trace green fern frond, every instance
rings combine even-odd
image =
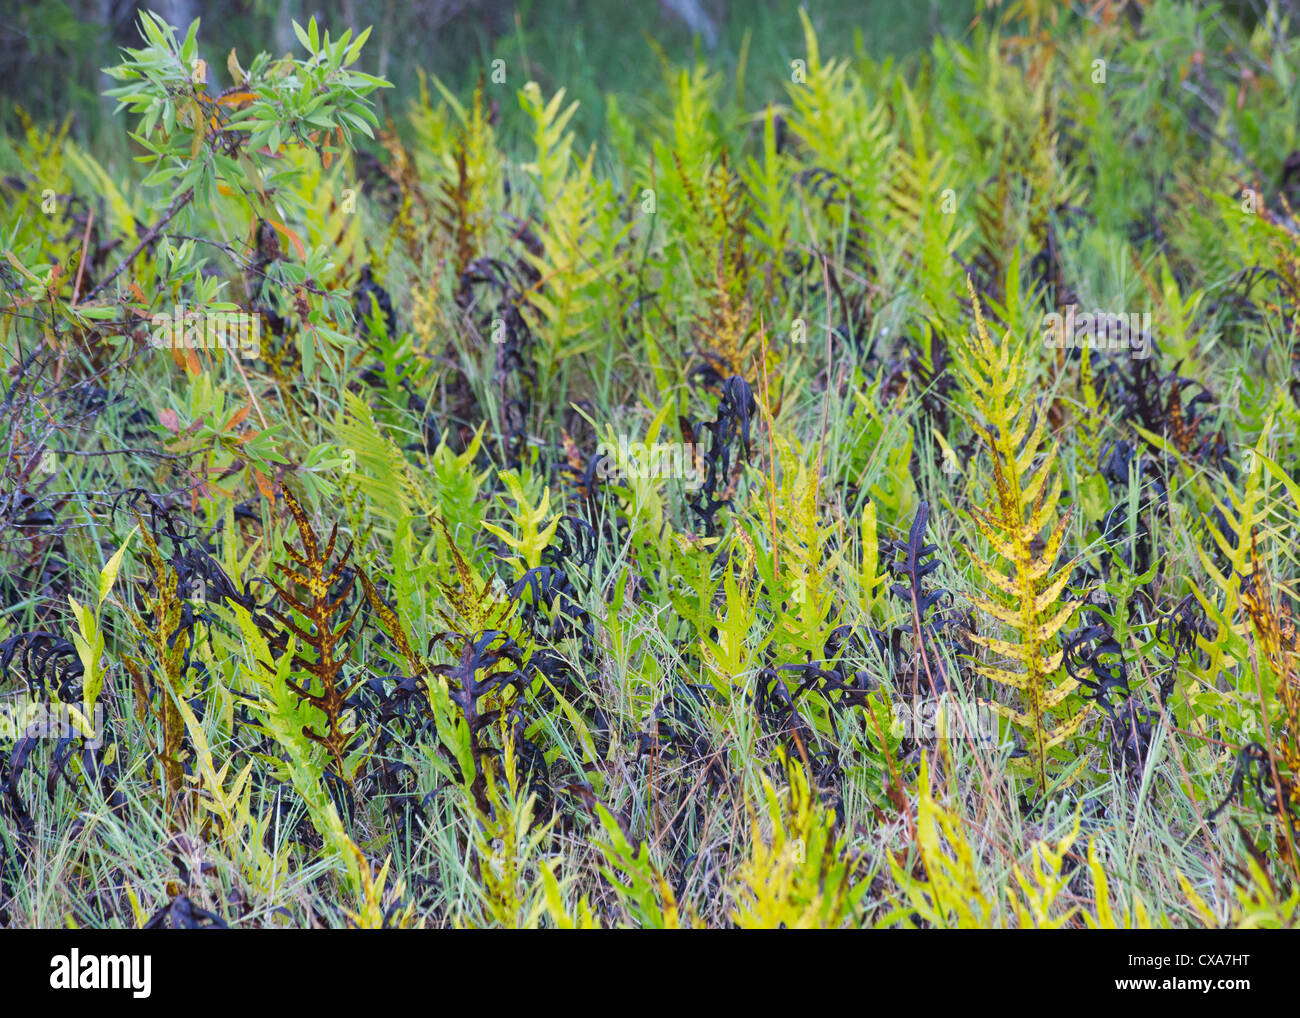
[[[750,857],[742,863],[735,877],[736,908],[732,916],[740,928],[778,929],[839,928],[849,921],[868,884],[855,880],[860,861],[846,852],[846,839],[836,835],[835,811],[820,803],[803,766],[780,755],[790,783],[784,795],[779,794],[765,774],[760,774],[764,796],[763,813],[750,809],[751,833]]]
[[[370,510],[381,519],[395,525],[413,514],[430,512],[431,506],[428,494],[401,450],[383,431],[375,420],[370,406],[354,392],[344,392],[344,403],[348,416],[338,427],[340,443],[351,454],[348,458],[351,470],[345,475],[361,494]]]

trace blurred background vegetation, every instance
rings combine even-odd
[[[0,86],[5,94],[0,125],[13,129],[17,103],[38,121],[60,120],[71,112],[73,135],[102,151],[121,132],[103,130],[112,106],[99,97],[109,83],[100,69],[116,61],[117,48],[138,45],[138,9],[149,7],[180,28],[201,17],[205,57],[223,87],[227,51],[235,47],[244,63],[258,51],[298,52],[290,23],[316,17],[330,30],[374,28],[363,69],[388,77],[396,88],[377,98],[384,114],[398,113],[419,89],[419,71],[438,77],[458,94],[467,95],[481,75],[490,76],[493,60],[503,60],[506,80],[495,97],[508,132],[517,107],[514,91],[533,78],[548,95],[561,86],[582,103],[574,125],[579,139],[589,142],[600,134],[608,92],[631,96],[659,90],[662,56],[688,65],[694,55],[730,75],[744,69],[745,102],[756,109],[768,98],[780,101],[792,58],[803,53],[797,3],[790,0],[658,0],[646,4],[617,0],[411,0],[350,0],[324,5],[295,0],[156,0],[145,4],[111,0],[6,0],[0,6]],[[832,54],[907,55],[927,46],[934,33],[962,34],[977,6],[968,0],[805,0],[804,4],[823,43]]]

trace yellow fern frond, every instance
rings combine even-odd
[[[979,664],[976,673],[1015,693],[1016,704],[998,704],[994,709],[1023,733],[1035,782],[1045,791],[1048,783],[1048,755],[1077,731],[1088,715],[1089,705],[1074,707],[1070,700],[1079,684],[1063,673],[1059,635],[1076,614],[1078,603],[1062,600],[1071,566],[1056,564],[1070,516],[1055,513],[1062,490],[1055,445],[1045,450],[1047,414],[1038,412],[1019,394],[1028,381],[1021,348],[1008,335],[1000,345],[990,337],[975,290],[967,279],[976,322],[975,334],[952,344],[968,398],[977,415],[966,414],[967,422],[985,440],[993,478],[983,507],[973,507],[970,514],[976,529],[1003,564],[1000,568],[975,552],[969,553],[986,590],[974,603],[1002,627],[1000,635],[976,634],[973,642],[1007,664]]]

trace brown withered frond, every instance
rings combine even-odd
[[[158,722],[162,736],[161,745],[157,752],[168,806],[176,819],[185,815],[184,741],[186,724],[175,701],[188,695],[189,654],[193,617],[187,610],[178,573],[162,554],[149,524],[137,513],[138,528],[147,551],[151,574],[150,581],[142,585],[140,595],[145,612],[141,615],[128,606],[126,612],[145,647],[152,651],[158,666],[153,672],[162,687],[157,709],[153,705],[148,680],[151,670],[147,662],[126,653],[121,659],[132,683],[137,718],[142,721],[151,716]]]
[[[1285,731],[1277,750],[1283,774],[1278,775],[1281,790],[1293,805],[1300,805],[1300,786],[1295,782],[1300,773],[1300,678],[1297,674],[1297,662],[1300,658],[1300,646],[1289,606],[1284,602],[1280,605],[1275,601],[1273,588],[1262,560],[1255,549],[1255,535],[1251,534],[1252,556],[1255,569],[1242,579],[1241,604],[1254,629],[1275,683],[1275,696],[1282,709]]]
[[[332,567],[338,528],[336,523],[323,547],[307,515],[291,491],[281,485],[282,494],[297,527],[302,548],[301,553],[286,545],[284,549],[295,565],[276,564],[291,585],[269,581],[290,611],[269,608],[271,615],[299,641],[303,649],[293,655],[289,688],[313,705],[323,717],[319,730],[304,725],[303,734],[327,750],[341,779],[350,780],[344,762],[356,739],[356,733],[345,728],[346,701],[361,680],[348,684],[344,677],[347,639],[361,602],[347,614],[342,607],[351,594],[357,574],[348,568],[352,545],[345,549]],[[304,620],[301,626],[293,616]]]

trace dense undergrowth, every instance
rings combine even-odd
[[[566,96],[485,73],[476,94],[455,96],[430,73],[402,123],[378,122],[360,40],[299,28],[303,56],[203,64],[197,39],[151,19],[113,76],[142,167],[106,167],[53,124],[3,142],[4,469],[1,491],[0,923],[10,926],[1292,926],[1300,906],[1300,645],[1295,634],[1300,263],[1294,207],[1300,186],[1300,45],[1276,14],[1247,31],[1212,6],[1094,3],[1083,14],[1029,1],[981,14],[969,33],[899,67],[840,52],[808,30],[791,56],[788,93],[757,109],[707,66],[668,67],[657,95],[610,97],[606,129],[591,145],[571,136]],[[501,142],[493,106],[515,102],[532,126],[525,146]]]

